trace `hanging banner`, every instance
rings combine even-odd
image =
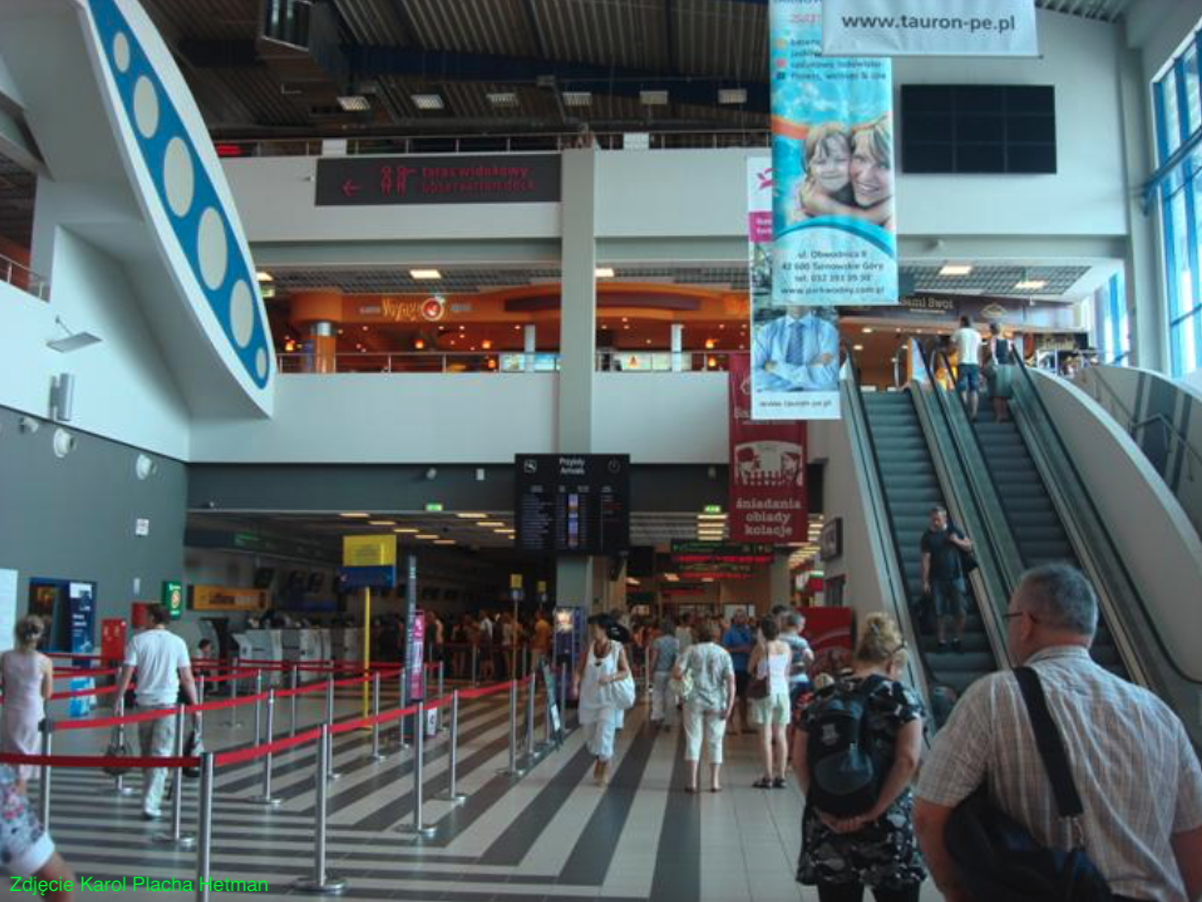
[[[891,62],[883,60],[822,57],[822,0],[770,0],[774,252],[773,303],[778,306],[871,305],[897,304],[899,291],[895,224]]]
[[[734,354],[730,360],[729,386],[730,493],[728,523],[731,541],[782,544],[807,541],[808,533],[807,489],[805,482],[805,463],[806,426],[804,422],[790,421],[769,423],[752,421],[750,416],[749,365],[747,357]]]
[[[1035,4],[1030,0],[823,0],[823,52],[828,55],[861,56],[1039,56]]]

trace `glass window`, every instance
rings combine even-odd
[[[1181,145],[1180,119],[1178,113],[1176,72],[1171,68],[1162,81],[1163,125],[1165,145],[1162,162],[1176,150]]]

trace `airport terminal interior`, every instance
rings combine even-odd
[[[806,800],[791,764],[814,686],[845,679],[863,625],[882,612],[898,627],[899,679],[921,712],[923,757],[974,682],[1017,665],[1007,607],[1030,568],[1065,562],[1083,573],[1099,599],[1093,661],[1163,700],[1202,745],[1202,0],[939,0],[938,14],[996,15],[985,34],[944,23],[921,45],[820,55],[821,0],[0,0],[0,650],[25,642],[49,656],[53,693],[20,742],[11,736],[16,685],[5,663],[0,782],[25,800],[76,877],[130,900],[313,897],[481,902],[818,902],[814,881],[797,882]],[[813,656],[791,662],[786,763],[764,783],[760,734],[733,700],[721,776],[690,772],[693,678],[665,666],[663,636],[702,648],[710,632],[743,663],[762,620],[799,623]],[[944,629],[923,561],[935,508],[973,545],[960,560],[964,622]],[[146,703],[154,668],[143,666],[123,694],[136,636],[154,635],[161,619],[186,647],[197,691]],[[880,13],[880,0],[824,0],[829,7]],[[930,877],[914,899],[944,899]]]

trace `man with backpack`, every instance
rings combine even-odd
[[[945,508],[937,506],[930,510],[929,528],[923,535],[920,543],[922,584],[923,591],[934,607],[937,651],[941,653],[947,651],[947,628],[949,621],[952,628],[952,648],[957,652],[963,652],[962,637],[966,622],[967,608],[965,573],[963,555],[972,551],[973,545],[960,530],[951,525]]]
[[[1053,887],[1050,898],[1190,902],[1202,894],[1202,770],[1182,722],[1159,698],[1098,666],[1088,655],[1098,620],[1097,597],[1085,576],[1067,565],[1054,564],[1027,571],[1011,600],[1007,614],[1009,647],[1020,671],[995,673],[974,683],[958,702],[924,766],[917,791],[916,825],[923,853],[947,902],[982,902],[1002,898],[1040,898],[1031,887]],[[991,854],[990,836],[1004,829],[1012,846],[1019,836],[1029,846],[1022,869],[1012,853]],[[1082,812],[1067,818],[1066,805]]]

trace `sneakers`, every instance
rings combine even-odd
[[[144,809],[142,812],[142,818],[146,821],[153,821],[161,819],[163,815],[160,810],[156,810]]]

